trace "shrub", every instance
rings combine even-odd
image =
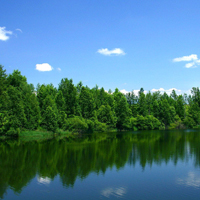
[[[19,128],[15,129],[12,127],[9,129],[9,132],[8,130],[6,134],[7,136],[11,136],[15,137],[19,135],[20,131],[20,129]]]
[[[104,123],[102,123],[96,120],[95,123],[95,125],[94,130],[100,132],[106,132],[108,128],[106,124]]]
[[[75,117],[73,118],[69,118],[65,121],[64,130],[68,130],[76,132],[82,132],[88,130],[88,124],[84,121],[86,120],[79,118],[81,117]]]
[[[89,132],[93,132],[94,131],[94,127],[95,125],[93,121],[91,120],[86,120],[86,122],[88,126],[88,130]]]

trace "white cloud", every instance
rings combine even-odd
[[[174,89],[178,95],[182,94],[182,91],[178,89],[174,88],[173,88],[166,90],[163,88],[159,88],[161,89],[152,89],[151,92],[155,92],[160,91],[162,93],[166,92],[169,96],[171,94]]]
[[[61,68],[57,68],[58,71],[61,71]]]
[[[42,63],[44,64],[36,64],[36,70],[41,71],[49,71],[53,70],[53,67],[51,66],[47,63]]]
[[[196,63],[199,65],[200,63],[200,59],[195,61],[197,62]]]
[[[194,68],[198,66],[196,65],[200,65],[200,59],[197,58],[199,57],[195,54],[191,54],[190,56],[185,56],[177,58],[175,58],[174,57],[173,62],[178,62],[185,61],[189,62],[187,61],[193,61],[186,64],[185,65],[186,68]]]
[[[188,63],[184,66],[187,68],[196,67],[195,62],[190,62],[192,63]]]
[[[122,49],[118,48],[112,49],[114,50],[108,50],[107,48],[103,49],[104,48],[100,49],[97,51],[97,52],[103,55],[109,55],[107,56],[114,55],[125,55],[125,53]]]
[[[189,95],[190,93],[191,95],[191,90],[182,90],[174,88],[166,89],[162,88],[158,89],[153,88],[155,89],[153,89],[149,91],[153,93],[154,92],[160,91],[161,95],[162,94],[165,92],[169,95],[171,94],[174,89],[176,93],[178,95],[184,94],[185,93]],[[140,90],[136,90],[128,91],[126,89],[122,89],[121,91],[120,89],[120,92],[126,95],[126,94],[130,92],[130,93],[133,92],[137,97],[138,95]],[[146,94],[149,92],[146,90],[144,90],[144,94]]]
[[[198,60],[197,55],[195,54],[191,54],[190,56],[186,56],[175,58],[172,60],[175,62],[188,61]]]
[[[22,30],[18,28],[16,30],[22,33]]]
[[[130,92],[131,91],[128,91],[124,89],[120,90],[121,93],[126,94]]]
[[[133,92],[137,97],[140,90],[136,90],[128,91],[124,89],[120,90],[120,92],[124,94],[125,94]],[[146,91],[145,89],[144,94],[147,94],[147,90]]]
[[[12,35],[12,31],[8,31],[7,32],[6,27],[0,27],[0,40],[5,41],[9,39],[9,36],[7,35]]]
[[[164,88],[159,88],[161,89],[153,89],[150,91],[154,92],[161,91],[159,92],[164,92],[165,91]]]

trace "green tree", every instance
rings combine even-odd
[[[144,90],[145,89],[141,88],[138,94],[139,94],[138,103],[138,111],[139,115],[146,116],[148,113],[147,102],[145,97]]]
[[[176,112],[182,121],[184,119],[185,113],[185,104],[184,99],[182,95],[179,95],[177,98],[176,108]]]
[[[78,105],[77,98],[77,88],[74,86],[73,81],[72,79],[68,80],[67,78],[63,79],[62,79],[59,85],[58,91],[62,91],[63,95],[66,105],[66,113],[68,117],[72,117],[76,115],[76,109]]]
[[[97,116],[98,120],[102,123],[106,123],[108,125],[112,127],[115,127],[116,123],[116,117],[114,111],[112,111],[111,107],[108,105],[102,105],[98,110],[97,112]]]
[[[4,70],[2,65],[0,65],[0,98],[1,96],[0,100],[2,97],[3,91],[5,91],[7,87],[8,83],[7,85],[7,79],[6,70]]]
[[[58,127],[57,120],[57,114],[53,108],[49,106],[48,106],[44,113],[43,117],[43,121],[42,124],[45,129],[49,131],[51,131],[55,133]]]
[[[114,93],[115,107],[115,111],[117,119],[116,127],[120,130],[125,129],[131,128],[130,127],[130,118],[132,114],[126,99],[124,95],[117,89],[116,88]]]
[[[95,117],[95,104],[94,99],[92,93],[88,88],[84,87],[83,86],[79,97],[79,105],[81,110],[81,114],[83,118],[87,119],[91,119],[91,118]]]
[[[24,110],[24,102],[22,100],[21,92],[15,87],[14,87],[10,85],[8,88],[8,94],[9,98],[8,109],[9,109],[8,114],[10,127],[14,128],[15,129],[20,128],[20,129],[25,127],[26,122],[26,118]]]

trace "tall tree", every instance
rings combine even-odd
[[[67,116],[71,117],[75,116],[76,112],[76,108],[78,104],[77,99],[77,88],[74,86],[73,81],[72,79],[68,80],[67,78],[63,79],[62,79],[59,85],[59,86],[58,90],[62,91],[63,95],[66,105],[66,112]]]
[[[146,116],[148,114],[147,103],[144,92],[144,90],[145,89],[141,88],[138,94],[139,94],[138,103],[138,111],[139,115]]]
[[[3,91],[5,91],[7,87],[7,79],[6,70],[4,70],[2,65],[0,65],[0,96],[2,99],[2,95]]]
[[[115,111],[117,119],[116,127],[121,130],[121,129],[125,129],[129,128],[130,122],[130,118],[132,114],[126,99],[124,95],[116,88],[114,93],[113,96],[114,94],[115,106]]]
[[[88,88],[84,87],[83,86],[79,97],[79,105],[81,110],[81,114],[83,118],[88,119],[93,118],[91,117],[95,117],[95,104],[94,99],[92,93]]]

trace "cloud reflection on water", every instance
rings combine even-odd
[[[37,180],[39,184],[45,184],[46,185],[50,183],[51,181],[51,179],[47,177],[43,178],[44,177],[37,177]]]
[[[108,198],[111,196],[122,197],[127,193],[126,189],[123,187],[117,187],[115,188],[109,187],[107,188],[106,188],[101,191],[101,195],[102,195]]]
[[[193,187],[200,187],[200,175],[192,171],[190,171],[186,177],[182,178],[178,178],[177,180],[177,184],[184,185],[190,187],[188,186]]]

